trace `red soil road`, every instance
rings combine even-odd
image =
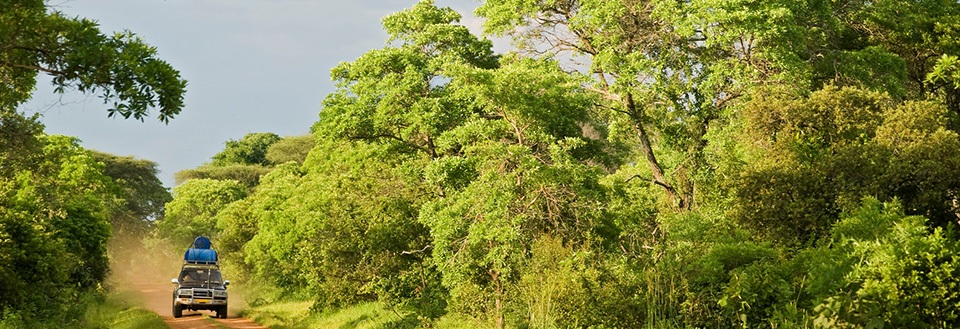
[[[257,324],[251,320],[237,317],[234,309],[228,310],[228,319],[216,319],[212,318],[215,313],[208,311],[202,311],[198,312],[183,310],[183,318],[174,318],[172,315],[172,297],[173,285],[169,283],[165,284],[161,284],[153,282],[135,282],[134,287],[143,295],[144,307],[159,314],[171,329],[218,328],[247,329],[266,329],[266,327]]]

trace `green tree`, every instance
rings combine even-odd
[[[324,100],[320,118],[314,128],[322,136],[341,136],[349,139],[376,142],[396,142],[398,146],[425,152],[432,157],[439,156],[435,140],[439,134],[469,117],[474,108],[466,101],[451,96],[444,82],[450,76],[446,71],[451,64],[462,63],[472,66],[491,68],[497,66],[497,57],[492,54],[492,42],[474,37],[466,27],[456,24],[461,16],[449,8],[439,9],[427,0],[417,4],[410,10],[389,16],[384,19],[384,27],[392,40],[400,45],[368,52],[353,62],[343,63],[332,69],[331,74],[338,88]]]
[[[302,174],[298,165],[285,164],[279,166],[264,176],[261,182],[249,196],[231,203],[217,213],[216,218],[216,227],[219,232],[218,247],[224,257],[242,265],[241,269],[250,272],[252,265],[248,265],[244,252],[246,244],[255,238],[260,232],[261,222],[273,220],[274,216],[282,216],[286,208],[286,200],[298,192],[297,186],[300,182]],[[276,279],[264,274],[263,279]],[[258,259],[255,265],[265,265]]]
[[[157,233],[159,237],[168,239],[176,245],[187,246],[195,238],[200,235],[214,237],[218,235],[215,215],[222,209],[232,202],[242,199],[247,195],[246,187],[235,181],[223,181],[207,179],[189,180],[174,188],[172,201],[168,202],[165,206],[166,213],[163,219],[157,222]]]
[[[225,143],[224,149],[212,157],[211,163],[192,169],[183,170],[175,174],[176,183],[180,184],[190,179],[201,179],[234,180],[242,183],[251,189],[259,184],[259,178],[269,172],[274,164],[267,157],[268,149],[273,145],[281,141],[281,137],[273,133],[251,133],[246,135],[240,140],[230,140]]]
[[[581,60],[580,68],[592,78],[586,88],[600,96],[598,118],[610,126],[613,133],[633,146],[635,162],[642,164],[634,174],[661,188],[671,208],[689,209],[695,205],[696,180],[704,173],[703,149],[706,145],[705,135],[730,101],[740,96],[743,88],[740,77],[746,74],[738,66],[724,65],[730,50],[720,45],[705,43],[702,35],[686,35],[677,22],[670,19],[670,4],[656,1],[531,1],[487,0],[476,12],[486,18],[485,31],[499,35],[510,34],[527,50],[539,54],[545,48],[547,56],[566,56]]]
[[[244,247],[247,262],[253,266],[258,276],[290,292],[307,290],[318,297],[316,307],[322,309],[381,299],[395,305],[422,297],[422,301],[443,302],[429,291],[439,289],[438,283],[422,281],[422,267],[427,234],[426,229],[415,220],[419,197],[428,193],[423,186],[407,173],[412,170],[411,157],[393,153],[390,146],[355,144],[332,140],[318,143],[301,176],[291,173],[292,164],[285,165],[267,176],[252,198],[253,206],[246,211],[256,220],[257,233]],[[428,307],[417,312],[430,313]],[[403,252],[422,251],[411,254]]]
[[[163,185],[157,176],[158,172],[156,163],[148,160],[138,159],[128,156],[119,156],[96,151],[91,151],[92,156],[104,165],[103,174],[110,177],[118,195],[122,196],[124,202],[111,209],[110,220],[112,232],[109,244],[109,253],[112,264],[121,264],[112,268],[116,269],[130,271],[140,267],[128,262],[134,262],[144,260],[139,255],[144,252],[144,241],[150,234],[155,227],[155,221],[162,219],[164,214],[164,205],[173,199],[170,193]]]
[[[598,182],[602,170],[584,162],[592,156],[581,125],[587,125],[592,98],[578,87],[578,81],[569,77],[554,62],[505,57],[497,69],[472,68],[455,73],[450,85],[471,92],[480,110],[487,111],[440,136],[438,144],[456,152],[436,160],[427,168],[427,178],[442,191],[444,196],[425,205],[419,219],[431,229],[435,261],[451,294],[452,307],[469,314],[490,315],[500,327],[504,325],[507,303],[516,297],[512,292],[521,275],[532,245],[541,235],[552,235],[575,245],[587,243],[597,223],[602,220],[602,210],[594,207],[603,201],[603,191]]]
[[[76,139],[63,136],[40,136],[36,138],[42,149],[35,151],[34,161],[28,169],[21,165],[9,169],[11,176],[0,176],[0,248],[0,261],[3,267],[0,274],[6,284],[2,289],[5,297],[0,302],[0,313],[5,315],[21,312],[55,319],[73,316],[76,294],[95,288],[106,276],[108,269],[106,249],[110,231],[109,213],[122,202],[109,177],[102,174],[103,168],[88,151],[82,149]]]
[[[365,174],[337,175],[317,182],[312,188],[325,190],[350,187],[335,194],[344,200],[326,206],[331,219],[317,221],[321,238],[305,245],[325,259],[360,257],[365,254],[344,253],[328,243],[356,240],[348,223],[365,217],[367,231],[426,233],[423,227],[396,225],[416,217],[431,235],[389,248],[391,239],[369,250],[379,255],[388,250],[416,259],[425,269],[436,268],[445,288],[450,290],[451,309],[478,316],[488,316],[501,326],[505,325],[508,304],[519,300],[515,292],[530,246],[543,234],[553,234],[572,244],[586,244],[602,212],[597,206],[603,195],[597,180],[603,172],[586,161],[598,161],[599,142],[583,135],[592,128],[588,113],[595,99],[581,89],[580,82],[563,71],[553,61],[491,56],[490,42],[478,40],[457,23],[459,15],[425,1],[406,11],[384,18],[384,26],[397,45],[368,53],[333,70],[339,89],[325,100],[320,120],[314,128],[319,140],[348,140],[330,151],[313,150],[307,166],[324,163],[341,171],[361,171]],[[363,197],[366,185],[389,186],[426,179],[422,192],[393,194],[389,187],[378,197]],[[431,283],[410,285],[391,294],[413,307]],[[334,271],[316,278],[344,285]],[[387,216],[379,204],[404,206]],[[358,182],[342,182],[336,177],[357,177]],[[389,164],[396,170],[374,169]],[[379,281],[389,286],[398,282]],[[435,277],[426,271],[422,277]]]
[[[291,161],[303,164],[310,151],[316,145],[315,138],[311,133],[306,135],[285,137],[275,143],[270,145],[267,150],[266,157],[267,161],[272,164],[277,165],[283,164]]]
[[[205,165],[192,169],[188,169],[177,172],[174,176],[176,184],[182,184],[187,181],[193,179],[210,179],[228,181],[237,181],[249,188],[253,188],[258,185],[262,176],[270,172],[272,168],[259,165],[235,164],[221,166]]]
[[[409,11],[385,17],[384,26],[396,46],[368,52],[353,62],[341,64],[331,71],[339,89],[326,98],[320,120],[314,127],[317,144],[304,163],[304,176],[295,184],[277,179],[257,189],[293,193],[276,212],[253,203],[248,213],[257,220],[257,233],[244,248],[247,262],[254,267],[256,274],[288,290],[308,289],[319,297],[318,307],[322,308],[378,299],[433,317],[442,312],[445,299],[428,260],[430,255],[427,229],[416,221],[417,212],[424,199],[432,195],[419,179],[426,160],[438,154],[434,141],[440,133],[469,115],[471,108],[447,93],[445,67],[449,63],[473,63],[490,66],[496,64],[489,41],[476,39],[464,26],[458,25],[459,15],[449,9],[440,9],[425,1]],[[283,181],[296,187],[288,190],[272,186]]]
[[[224,149],[220,152],[212,157],[211,165],[216,166],[224,166],[236,164],[249,165],[271,165],[266,156],[268,148],[273,144],[278,142],[282,139],[277,135],[273,133],[249,133],[239,140],[231,140],[227,141]]]
[[[960,55],[960,16],[960,4],[954,1],[928,0],[916,2],[888,0],[864,4],[863,13],[857,13],[849,23],[852,27],[863,34],[869,42],[891,53],[895,54],[905,62],[906,74],[905,84],[912,98],[917,99],[932,95],[941,96],[948,109],[956,114],[960,114],[960,89],[946,81],[930,80],[926,79],[942,56],[955,56]],[[957,123],[953,123],[953,129],[957,130]]]
[[[146,44],[129,31],[109,36],[102,34],[95,21],[79,18],[68,18],[62,13],[47,7],[43,0],[16,0],[0,4],[0,95],[0,109],[8,111],[29,99],[34,89],[38,73],[45,73],[50,75],[58,93],[74,88],[82,92],[101,93],[105,101],[114,101],[108,116],[118,115],[142,120],[148,114],[148,110],[155,107],[159,109],[158,120],[167,122],[181,111],[186,83],[170,65],[156,57],[156,49]]]
[[[164,205],[173,198],[157,176],[159,172],[156,162],[127,156],[119,156],[97,151],[90,151],[97,161],[104,163],[104,174],[111,178],[121,189],[125,200],[125,207],[112,216],[112,220],[115,234],[122,235],[126,233],[142,237],[152,221],[162,219],[164,212]]]
[[[908,214],[926,216],[938,227],[955,220],[957,209],[954,192],[960,185],[956,178],[960,137],[949,128],[949,112],[941,103],[913,101],[897,104],[888,95],[856,88],[829,87],[800,98],[773,94],[750,101],[742,112],[746,124],[738,138],[755,146],[743,166],[732,167],[733,172],[723,172],[733,178],[727,188],[734,191],[733,217],[745,225],[779,238],[798,241],[823,235],[844,209],[852,209],[865,194],[886,200],[896,197],[902,201]]]
[[[0,177],[13,177],[13,173],[27,164],[36,161],[35,158],[39,156],[41,147],[41,143],[39,137],[43,132],[43,126],[38,120],[38,116],[26,117],[17,112],[0,109]]]

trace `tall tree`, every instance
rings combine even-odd
[[[154,220],[162,219],[164,212],[164,205],[172,199],[170,193],[157,176],[159,171],[155,162],[149,160],[139,159],[129,156],[119,156],[97,151],[90,151],[95,159],[104,164],[104,174],[112,178],[115,183],[122,189],[122,193],[125,197],[125,218],[115,218],[114,226],[128,226],[135,231],[133,227],[145,225]],[[126,221],[122,223],[116,221]]]
[[[356,230],[379,233],[383,229],[422,234],[398,246],[392,239],[380,240],[387,249],[372,246],[359,249],[378,256],[392,249],[401,264],[420,264],[425,270],[420,280],[409,280],[421,271],[407,265],[399,282],[380,281],[402,300],[415,301],[431,289],[438,270],[443,287],[451,292],[451,308],[479,316],[488,316],[499,326],[506,326],[506,305],[516,300],[515,288],[532,244],[543,235],[554,235],[571,244],[585,245],[602,211],[595,207],[603,195],[596,181],[602,171],[586,162],[600,160],[598,141],[585,137],[585,131],[595,131],[588,114],[595,98],[583,91],[578,80],[560,69],[554,61],[493,56],[490,42],[480,40],[458,23],[459,15],[449,9],[435,7],[431,1],[422,1],[412,8],[383,19],[394,46],[370,52],[333,70],[339,89],[328,97],[314,130],[320,139],[345,150],[324,154],[316,148],[310,158],[338,171],[374,171],[364,174],[334,175],[319,183],[335,190],[350,187],[335,195],[348,199],[320,207],[332,218],[318,220],[317,241],[306,245],[316,249],[308,254],[325,254],[346,260],[367,258],[328,244],[336,238],[352,240]],[[381,196],[357,195],[369,185],[385,186]],[[340,277],[331,272],[320,277],[339,282]],[[345,224],[359,221],[355,218],[367,218],[355,229]],[[341,182],[342,177],[358,177],[356,182]],[[396,170],[375,169],[390,163]],[[417,218],[422,226],[403,223]],[[389,205],[392,215],[379,214]],[[352,163],[355,169],[341,168]],[[403,257],[419,261],[409,263]]]
[[[326,135],[376,142],[396,142],[399,146],[426,153],[433,158],[439,156],[435,140],[439,134],[469,117],[474,109],[467,100],[451,97],[445,82],[450,76],[446,71],[451,64],[457,63],[486,68],[497,66],[497,58],[492,51],[492,43],[488,40],[482,40],[471,34],[465,26],[450,23],[458,22],[461,16],[450,8],[438,8],[428,1],[417,3],[413,9],[386,17],[383,24],[392,41],[400,45],[371,51],[352,62],[340,64],[331,71],[332,78],[337,82],[337,89],[324,100],[320,118],[314,129]]]
[[[106,246],[110,233],[109,213],[122,202],[109,177],[102,174],[103,167],[85,150],[80,147],[77,139],[61,136],[41,136],[36,139],[42,147],[29,168],[19,167],[7,168],[10,175],[0,176],[0,270],[4,283],[0,310],[4,315],[25,312],[41,316],[63,316],[62,311],[70,308],[77,293],[94,288],[105,278],[108,268]]]
[[[647,168],[638,174],[665,192],[672,207],[688,209],[695,205],[696,178],[704,168],[702,151],[706,145],[705,135],[722,108],[742,93],[732,77],[739,73],[728,67],[714,65],[722,59],[728,49],[704,44],[702,35],[685,35],[674,22],[665,19],[657,1],[613,1],[597,0],[575,1],[528,1],[488,0],[476,11],[486,18],[485,29],[489,32],[502,35],[511,34],[532,52],[567,56],[581,61],[581,66],[593,78],[588,89],[602,95],[601,116],[613,126],[629,127],[638,160]]]
[[[431,259],[430,237],[425,226],[416,220],[422,203],[441,191],[431,189],[423,183],[422,172],[432,159],[455,154],[458,150],[436,143],[444,133],[481,114],[470,95],[461,93],[451,86],[452,70],[468,67],[494,68],[499,65],[490,41],[477,38],[459,23],[460,15],[449,8],[438,8],[430,1],[423,1],[408,10],[385,17],[383,23],[391,41],[391,46],[368,52],[354,61],[339,65],[331,72],[338,89],[325,98],[319,120],[313,127],[318,143],[305,164],[308,174],[301,188],[311,188],[325,192],[299,202],[321,217],[297,225],[299,232],[312,232],[307,238],[310,242],[299,248],[310,262],[323,265],[309,271],[315,285],[334,304],[352,300],[375,297],[391,303],[410,307],[419,314],[432,318],[443,313],[446,301]],[[346,294],[350,287],[370,287],[358,290],[368,295],[360,296]],[[290,226],[270,223],[271,229],[289,230]],[[370,238],[362,238],[361,232],[368,232]]]
[[[173,194],[174,198],[165,205],[166,215],[157,224],[157,233],[160,237],[169,239],[177,245],[186,245],[199,235],[216,236],[217,232],[215,215],[229,204],[247,196],[246,187],[236,181],[223,181],[208,179],[192,179],[174,188]]]
[[[99,162],[104,164],[103,172],[105,176],[110,177],[118,195],[122,197],[123,201],[111,210],[110,221],[112,228],[111,238],[109,242],[111,259],[114,263],[131,261],[139,259],[138,255],[143,252],[143,242],[155,226],[155,221],[163,218],[165,204],[173,199],[171,194],[157,177],[158,171],[156,163],[148,160],[138,159],[128,156],[120,156],[91,150],[91,155]],[[124,270],[131,266],[123,266]]]
[[[250,188],[258,186],[260,177],[269,172],[274,164],[268,158],[268,151],[271,146],[281,141],[281,137],[273,133],[249,133],[239,140],[230,140],[225,143],[225,148],[213,156],[210,163],[197,168],[184,170],[176,173],[175,177],[178,184],[182,183],[190,179],[203,179],[232,180],[240,182]]]

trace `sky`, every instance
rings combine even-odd
[[[142,122],[134,119],[107,118],[107,107],[98,96],[75,93],[54,94],[47,75],[39,75],[33,100],[20,107],[25,113],[41,113],[47,134],[59,134],[79,137],[83,147],[123,156],[131,156],[156,162],[160,171],[159,177],[166,187],[174,187],[174,173],[202,165],[223,148],[226,141],[240,139],[248,133],[271,132],[284,136],[305,135],[317,120],[322,99],[335,88],[328,71],[341,62],[352,61],[367,51],[384,47],[387,37],[381,26],[382,17],[415,5],[414,0],[110,0],[50,0],[50,4],[69,16],[79,16],[97,21],[103,33],[130,30],[157,48],[159,57],[172,65],[188,82],[184,109],[167,125],[155,119],[156,111]],[[481,21],[471,13],[479,5],[473,0],[436,0],[436,6],[453,8],[463,15],[462,23],[479,34]],[[495,39],[495,50],[509,49],[509,42]]]

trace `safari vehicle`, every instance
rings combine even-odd
[[[175,318],[181,318],[184,310],[210,310],[215,312],[218,318],[227,318],[228,296],[226,289],[230,282],[222,279],[215,250],[210,248],[210,240],[202,236],[195,239],[193,248],[188,249],[184,257],[184,263],[178,277],[170,281],[178,286],[173,290],[173,302],[172,313]]]

